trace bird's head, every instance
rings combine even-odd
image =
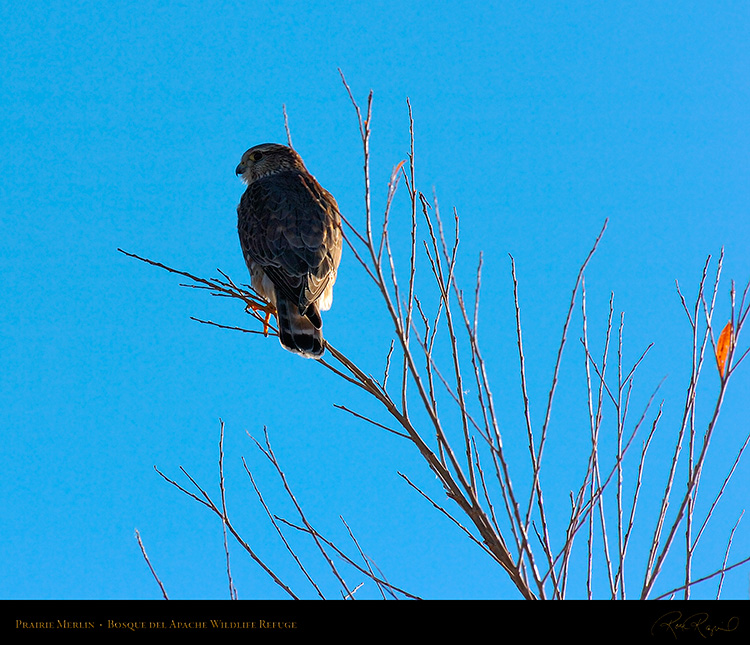
[[[297,152],[286,146],[273,143],[265,143],[254,146],[244,153],[239,164],[236,168],[236,173],[247,185],[263,177],[287,170],[304,170],[305,166]]]

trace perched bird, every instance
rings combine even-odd
[[[285,349],[309,358],[319,358],[325,352],[320,312],[331,308],[333,289],[342,252],[342,235],[339,209],[333,196],[320,185],[308,171],[298,153],[287,146],[266,142],[250,148],[242,157],[235,173],[248,185],[237,208],[239,239],[254,290],[276,310],[280,342]]]

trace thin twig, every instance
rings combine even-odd
[[[139,531],[136,528],[135,532],[136,538],[140,548],[145,561],[149,568],[160,589],[165,600],[169,600],[167,593],[164,586],[159,578],[150,562],[141,538]]]

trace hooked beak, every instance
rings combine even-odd
[[[244,174],[246,169],[245,164],[241,162],[236,168],[235,172],[237,176],[240,176]]]

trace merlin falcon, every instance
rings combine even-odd
[[[333,196],[321,186],[308,171],[298,153],[289,147],[270,142],[251,147],[242,157],[235,173],[248,185],[237,208],[240,244],[251,276],[252,287],[275,311],[281,345],[288,350],[308,358],[320,358],[325,350],[320,312],[331,308],[332,293],[342,252],[342,235],[339,209]]]

